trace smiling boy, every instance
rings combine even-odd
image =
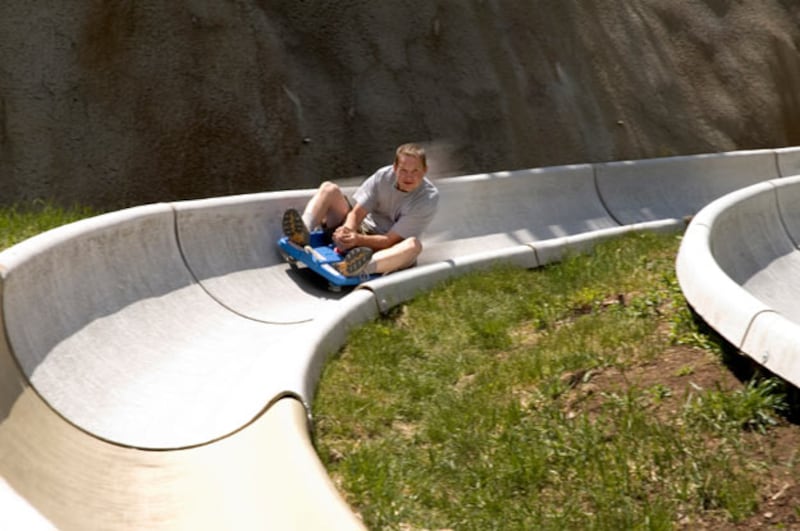
[[[417,144],[403,144],[396,149],[394,164],[379,169],[355,191],[352,203],[337,184],[325,181],[306,206],[302,216],[294,209],[287,210],[283,217],[283,231],[289,239],[300,245],[307,245],[309,230],[321,225],[332,232],[332,240],[338,250],[346,255],[344,260],[335,265],[344,276],[358,276],[362,274],[386,273],[413,266],[422,249],[419,237],[437,212],[439,192],[427,176],[427,161],[424,149]]]

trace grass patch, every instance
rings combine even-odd
[[[790,526],[800,518],[800,496],[797,433],[783,439],[784,454],[771,436],[778,428],[786,405],[779,381],[754,380],[744,385],[725,384],[726,371],[702,361],[724,357],[719,339],[698,327],[684,301],[674,275],[674,258],[680,241],[674,236],[643,234],[605,242],[591,254],[533,271],[502,267],[453,280],[353,333],[347,346],[326,365],[315,400],[315,442],[323,462],[345,496],[371,529],[624,529],[723,528],[749,520],[766,498],[771,515],[783,506],[784,522]],[[44,201],[0,209],[0,249],[55,227],[98,213],[84,207],[63,208]]]
[[[0,207],[0,250],[4,249],[47,230],[87,217],[98,214],[93,210],[87,207],[76,206],[65,208],[46,201],[34,201],[29,203],[14,206]]]
[[[757,509],[761,485],[754,453],[785,405],[779,384],[769,380],[736,387],[700,381],[695,361],[720,357],[720,343],[699,331],[683,299],[673,271],[679,237],[639,233],[603,243],[592,253],[536,270],[503,267],[454,279],[352,333],[346,346],[325,367],[314,404],[316,422],[315,443],[324,463],[345,497],[370,529],[666,529],[697,522],[740,523]],[[677,351],[689,354],[668,370],[658,368]]]

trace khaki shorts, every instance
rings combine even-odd
[[[378,232],[374,231],[371,227],[367,226],[363,221],[359,228],[359,232],[363,234],[369,235],[378,234]],[[346,195],[344,197],[348,205],[348,213],[353,209],[354,201]]]

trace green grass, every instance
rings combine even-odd
[[[719,341],[698,328],[683,299],[672,268],[679,241],[675,236],[642,234],[606,242],[590,255],[570,257],[561,263],[533,271],[502,267],[453,280],[353,333],[347,346],[327,364],[315,400],[316,446],[332,477],[370,529],[671,529],[681,521],[742,522],[758,507],[759,472],[769,465],[754,458],[758,447],[786,405],[778,381],[758,379],[738,388],[676,389],[666,379],[634,384],[621,377],[617,385],[590,386],[604,374],[619,374],[660,360],[668,348],[696,349],[698,356],[723,356]],[[90,208],[62,208],[43,201],[0,210],[0,249],[54,227],[95,214]],[[674,368],[672,376],[693,377],[696,369],[690,360]]]
[[[28,203],[14,206],[0,207],[0,250],[7,248],[23,240],[50,229],[93,215],[98,213],[89,208],[77,206],[66,208],[44,201],[35,201]]]
[[[672,529],[682,519],[740,522],[757,508],[759,487],[749,448],[753,437],[768,430],[785,403],[778,384],[768,379],[737,390],[705,389],[674,390],[662,380],[641,384],[624,380],[592,390],[593,376],[625,373],[633,368],[655,363],[671,348],[697,349],[697,356],[721,356],[720,342],[698,330],[674,277],[674,260],[680,240],[674,235],[638,234],[603,243],[591,255],[571,257],[558,264],[535,270],[502,267],[452,280],[352,333],[347,344],[325,367],[314,403],[315,443],[322,460],[346,498],[371,529]],[[681,365],[675,375],[692,375],[693,367]]]

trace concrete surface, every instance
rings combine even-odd
[[[268,0],[158,0],[74,2],[59,0],[3,0],[0,7],[0,204],[12,204],[42,197],[106,208],[315,186],[323,181],[367,174],[390,159],[393,147],[409,140],[446,145],[433,164],[436,175],[459,175],[490,171],[794,145],[800,143],[800,10],[789,0],[639,0],[632,2],[437,0]]]
[[[437,180],[441,192],[441,210],[425,234],[426,251],[420,260],[423,264],[479,252],[485,252],[535,241],[551,239],[618,225],[609,215],[598,198],[592,166],[588,164],[494,173]]]
[[[623,225],[662,219],[677,218],[696,212],[711,201],[727,193],[754,183],[779,176],[775,155],[771,149],[747,152],[721,153],[681,157],[652,159],[635,163],[624,161],[596,165],[598,194],[616,221]]]
[[[360,528],[360,523],[341,500],[313,452],[306,424],[317,379],[325,359],[345,342],[348,330],[450,276],[505,260],[531,268],[560,259],[566,251],[590,249],[597,241],[631,230],[680,230],[683,218],[697,213],[698,197],[710,202],[740,182],[764,180],[751,202],[753,221],[717,232],[726,243],[742,229],[766,242],[742,255],[734,243],[718,252],[728,258],[720,265],[710,253],[697,253],[702,267],[686,297],[707,285],[741,311],[725,326],[741,336],[748,323],[793,333],[787,323],[752,318],[774,312],[761,300],[777,276],[790,271],[790,262],[771,272],[764,264],[764,256],[792,256],[792,240],[775,228],[776,216],[762,212],[774,195],[776,168],[796,157],[790,150],[623,162],[607,166],[579,165],[441,179],[442,211],[423,240],[425,250],[418,267],[370,282],[344,296],[334,296],[281,262],[274,248],[283,208],[302,205],[311,191],[278,192],[149,205],[106,214],[49,231],[0,253],[2,337],[0,341],[0,478],[0,506],[16,506],[62,529],[220,528],[257,529],[273,525],[281,529]],[[701,212],[686,235],[694,250],[709,247],[715,237]],[[783,207],[796,212],[794,188],[787,188]],[[800,228],[800,220],[792,212],[781,218],[793,232]],[[678,263],[682,277],[696,266]],[[647,191],[654,181],[665,194]]]
[[[800,252],[797,247],[800,236],[800,175],[752,185],[729,194],[711,203],[700,211],[687,228],[676,263],[678,278],[688,302],[706,322],[746,355],[795,386],[800,385],[800,348],[798,341],[800,330],[800,308],[797,303],[800,296],[800,287],[796,280],[800,275]]]

